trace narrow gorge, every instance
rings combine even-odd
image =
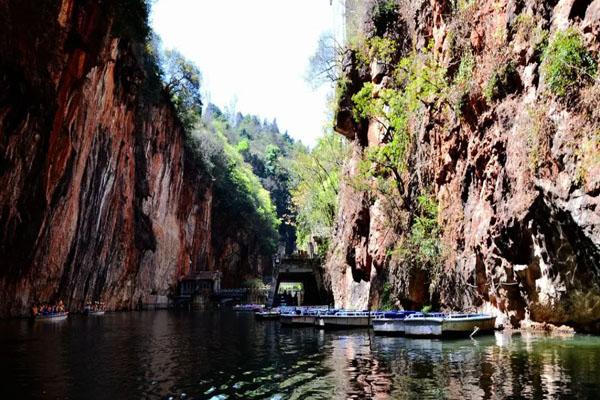
[[[318,239],[336,307],[356,309],[399,307],[406,309],[484,310],[500,317],[501,325],[517,327],[525,320],[572,326],[581,331],[600,331],[600,132],[598,64],[600,45],[600,1],[489,0],[345,1],[345,45],[339,51],[333,119],[338,138],[324,140],[314,151],[330,145],[332,157],[323,160],[329,173],[343,163],[341,178],[331,172],[324,214],[313,214],[313,221],[293,207],[291,189],[291,178],[275,160],[297,151],[293,140],[279,134],[278,125],[238,116],[235,123],[266,130],[259,143],[264,160],[250,152],[246,127],[232,128],[219,109],[204,105],[213,119],[202,128],[236,146],[235,155],[215,166],[205,147],[196,144],[184,117],[160,80],[151,44],[147,5],[144,1],[80,2],[72,0],[44,2],[1,0],[0,71],[0,317],[24,316],[33,302],[64,300],[73,311],[94,300],[103,300],[111,310],[124,310],[173,296],[179,281],[191,271],[221,271],[224,287],[238,287],[242,281],[269,276],[275,248],[270,238],[277,229],[289,253],[295,248],[295,225],[300,226],[299,246]],[[258,193],[241,203],[233,202],[225,181],[243,182]],[[254,172],[226,175],[233,165],[250,165]],[[247,227],[247,220],[256,218],[267,233]],[[274,211],[282,222],[268,220]]]
[[[338,400],[361,399],[600,399],[600,18],[599,0],[0,0],[0,399]]]

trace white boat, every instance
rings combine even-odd
[[[324,308],[306,307],[298,307],[298,308],[287,310],[284,313],[283,310],[280,319],[283,325],[292,326],[314,326],[320,313],[326,312],[328,310]]]
[[[496,317],[488,314],[449,314],[444,319],[442,325],[442,335],[447,336],[454,336],[452,335],[464,336],[474,334],[479,334],[492,332],[494,330]]]
[[[270,310],[259,311],[255,312],[255,317],[256,319],[265,320],[270,320],[279,319],[280,317],[280,311],[276,309],[268,309]]]
[[[56,322],[66,320],[68,317],[69,312],[57,312],[55,313],[39,314],[35,316],[35,320],[39,321]]]
[[[323,313],[318,316],[316,325],[325,328],[367,328],[371,326],[372,314],[368,311],[354,311],[338,310],[334,312]]]
[[[408,316],[404,321],[405,335],[417,337],[468,336],[473,334],[490,332],[494,329],[495,323],[495,317],[487,314],[458,314],[430,313],[426,314],[419,313]]]
[[[373,318],[372,323],[375,334],[380,335],[387,335],[391,336],[398,335],[405,335],[405,326],[404,322],[406,317],[416,313],[413,311],[392,311],[390,312],[384,312],[380,315]]]
[[[281,314],[280,318],[281,324],[289,326],[311,326],[315,325],[316,315],[289,313]]]
[[[93,303],[89,303],[84,307],[83,314],[89,316],[99,316],[104,315],[105,311],[105,308],[104,303],[96,301],[92,304]]]
[[[234,305],[233,309],[234,311],[255,312],[264,310],[265,306],[264,305],[254,304],[240,304],[238,305]]]

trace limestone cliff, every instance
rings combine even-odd
[[[348,50],[343,65],[343,83],[334,129],[352,141],[353,153],[346,162],[345,181],[341,190],[339,217],[327,266],[337,306],[359,308],[378,307],[385,282],[391,284],[392,295],[406,308],[419,308],[427,304],[446,309],[482,309],[497,313],[503,323],[516,325],[525,318],[573,326],[581,330],[600,331],[600,121],[599,117],[600,91],[597,74],[563,98],[550,93],[548,79],[542,72],[543,50],[558,32],[573,30],[579,34],[589,54],[597,61],[600,44],[600,1],[477,0],[471,1],[420,0],[359,3],[348,1],[348,16],[364,19],[359,34],[368,40],[377,37],[393,41],[393,55],[373,48],[362,63],[359,49]],[[355,184],[369,149],[385,146],[390,140],[386,122],[376,118],[357,119],[353,97],[368,83],[373,85],[372,98],[377,99],[385,88],[398,86],[394,67],[402,57],[427,55],[426,66],[444,72],[431,97],[418,99],[422,103],[411,117],[406,167],[392,196],[373,192]],[[437,203],[443,258],[434,268],[409,268],[394,249],[407,240],[418,196],[425,190],[431,192]],[[387,17],[372,10],[387,6]]]
[[[87,301],[102,300],[112,309],[132,308],[139,300],[152,301],[152,296],[166,296],[190,269],[221,269],[224,273],[224,284],[237,285],[242,277],[269,263],[242,235],[221,235],[215,247],[212,180],[187,161],[183,132],[173,107],[147,64],[141,31],[147,28],[146,21],[136,21],[135,1],[27,1],[0,0],[0,183],[0,316],[25,314],[31,302],[65,300],[71,310],[78,310]]]

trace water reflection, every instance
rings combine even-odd
[[[124,314],[108,314],[101,318],[71,318],[63,323],[50,324],[16,321],[0,322],[0,398],[75,398],[98,399],[112,398],[261,399],[388,399],[410,399],[599,398],[600,378],[596,370],[600,365],[600,337],[551,338],[542,336],[497,334],[472,340],[441,341],[437,340],[375,337],[367,331],[345,331],[325,332],[311,328],[293,329],[282,327],[276,322],[256,322],[251,315],[222,312],[194,313],[149,312]]]

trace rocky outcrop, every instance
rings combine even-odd
[[[145,20],[136,21],[136,1],[23,1],[1,0],[0,7],[0,190],[0,316],[23,315],[32,302],[64,300],[73,311],[92,300],[102,300],[112,309],[127,309],[154,296],[165,296],[172,292],[179,278],[193,269],[222,269],[226,285],[238,283],[241,276],[254,272],[269,262],[242,236],[214,236],[212,180],[188,162],[184,144],[184,132],[147,59],[144,46],[135,34],[147,28]]]
[[[459,42],[464,55],[473,55],[473,66],[468,89],[457,113],[444,112],[428,103],[411,122],[411,141],[408,168],[402,178],[402,189],[392,198],[377,194],[373,196],[353,183],[366,150],[387,143],[381,122],[373,119],[364,127],[348,118],[350,98],[358,91],[350,89],[341,100],[335,129],[352,140],[354,150],[346,165],[337,227],[327,265],[337,306],[358,308],[377,307],[384,282],[390,283],[402,307],[418,308],[428,304],[446,309],[483,309],[499,314],[501,323],[517,326],[523,319],[569,325],[581,330],[600,332],[600,120],[598,116],[599,83],[591,81],[565,100],[550,94],[540,67],[541,57],[536,35],[546,38],[569,27],[578,30],[597,61],[600,47],[598,1],[502,1],[452,2],[437,0],[413,2],[395,1],[399,13],[392,25],[421,53],[429,42],[436,62],[445,69],[447,83],[454,80],[461,60],[456,51]],[[422,269],[408,271],[392,250],[409,235],[405,220],[391,220],[389,202],[396,202],[402,210],[394,214],[410,216],[417,196],[424,189],[431,190],[437,200],[444,257],[440,270]],[[343,71],[352,89],[372,80],[377,91],[395,77],[373,62],[368,72],[356,73],[357,64]],[[492,96],[485,92],[491,79],[498,79],[498,70],[509,64],[515,71],[504,75]],[[365,24],[365,34],[393,37],[388,31],[374,31],[372,19]]]

